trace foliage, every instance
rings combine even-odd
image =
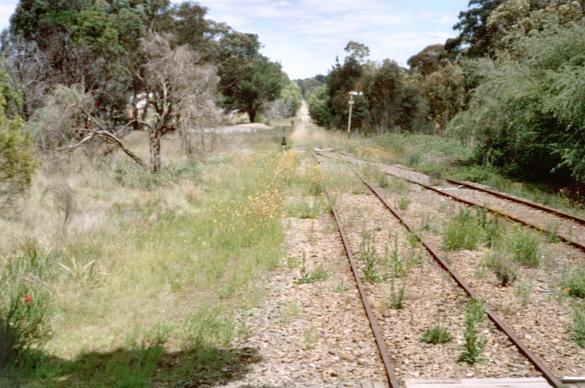
[[[377,251],[375,243],[375,237],[373,233],[365,232],[362,235],[358,250],[358,258],[364,263],[364,267],[362,273],[365,280],[370,283],[375,283],[381,281],[381,277],[379,273],[379,268],[380,257]]]
[[[540,242],[538,236],[531,232],[518,227],[506,236],[506,246],[514,261],[523,266],[531,268],[537,268],[541,262],[541,255]]]
[[[446,328],[440,325],[436,325],[426,330],[424,334],[422,335],[421,340],[422,342],[430,344],[442,344],[450,342],[453,338]]]
[[[581,307],[582,308],[576,308],[573,314],[573,321],[571,330],[572,332],[571,337],[581,348],[585,348],[585,308]]]
[[[501,252],[498,251],[490,253],[486,258],[485,261],[485,266],[494,272],[497,277],[501,283],[501,285],[505,287],[511,284],[516,280],[517,276],[516,270],[513,264],[511,259]]]
[[[31,243],[25,247],[25,252],[21,256],[8,258],[6,263],[0,269],[0,281],[3,285],[0,297],[0,370],[3,366],[31,362],[31,350],[39,350],[49,337],[50,331],[48,320],[49,308],[49,295],[43,282],[50,276],[50,265],[46,257],[41,254],[35,244]]]
[[[579,298],[585,299],[585,269],[580,269],[566,275],[561,282],[561,286],[566,293],[571,296]]]
[[[36,159],[33,148],[32,139],[28,131],[24,128],[22,120],[17,117],[12,119],[6,116],[4,105],[4,97],[0,93],[0,210],[5,210],[10,204],[13,199],[24,192],[30,185],[32,177],[37,165]]]
[[[463,138],[472,137],[477,144],[476,151],[477,158],[481,163],[498,167],[505,173],[526,179],[550,179],[551,175],[559,179],[566,179],[569,175],[579,182],[585,182],[584,134],[581,129],[585,122],[585,111],[579,102],[582,98],[585,75],[581,61],[585,54],[585,26],[574,25],[566,27],[551,27],[518,40],[509,54],[494,61],[479,61],[475,67],[483,80],[474,93],[467,110],[457,115],[451,123],[449,131]]]
[[[480,361],[481,361],[483,351],[487,342],[485,338],[480,335],[480,326],[485,319],[485,315],[483,303],[473,299],[466,307],[464,342],[464,350],[457,361],[472,365]]]
[[[484,239],[484,231],[480,222],[479,218],[474,216],[471,212],[466,209],[463,209],[446,225],[443,231],[443,247],[447,250],[453,251],[455,250],[466,249],[471,250],[476,248],[479,243]]]

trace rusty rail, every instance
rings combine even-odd
[[[391,388],[400,388],[400,383],[392,368],[390,358],[384,342],[383,336],[378,325],[370,304],[367,298],[366,293],[353,257],[347,237],[343,228],[342,228],[338,214],[332,199],[327,189],[323,188],[331,207],[331,212],[333,216],[347,256],[349,261],[352,273],[355,280],[359,295],[372,331],[385,369],[388,382]],[[316,158],[318,164],[320,164],[319,160]]]
[[[441,195],[473,207],[480,207],[485,209],[492,213],[527,226],[544,233],[551,233],[549,230],[496,209],[489,206],[462,198],[437,188],[412,179],[384,171],[384,173],[404,180],[413,184],[415,184]],[[585,252],[585,245],[567,238],[561,235],[555,233],[556,236],[562,241]],[[389,165],[389,166],[426,175],[419,172],[402,166],[394,165]],[[349,157],[371,163],[373,162],[363,159],[361,159],[346,153],[335,151]],[[330,156],[320,153],[318,153],[320,156],[334,160],[348,162],[344,160],[334,158]],[[515,202],[521,203],[530,206],[528,203],[524,203],[522,199],[516,198]],[[554,209],[553,213],[558,212],[563,213]],[[503,197],[508,195],[502,194]],[[481,190],[487,192],[489,191]]]
[[[405,228],[409,233],[413,234],[425,249],[438,264],[442,268],[448,273],[451,277],[465,292],[471,299],[479,299],[469,286],[450,267],[445,260],[441,259],[431,247],[424,241],[420,237],[392,207],[378,190],[368,182],[348,163],[349,168],[362,182],[381,202],[390,212]],[[548,382],[555,387],[560,387],[562,382],[543,361],[542,359],[533,353],[522,343],[517,335],[498,317],[486,306],[485,311],[487,316],[496,326],[500,330],[504,333],[522,354],[540,371]],[[324,157],[328,156],[317,153],[319,155]]]

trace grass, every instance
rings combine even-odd
[[[480,222],[480,219],[472,214],[469,210],[463,209],[443,228],[443,248],[449,251],[463,250],[461,249],[471,250],[475,249],[485,238],[485,232]]]
[[[432,344],[444,344],[450,342],[453,338],[446,328],[439,325],[435,325],[425,331],[421,338],[421,342]]]
[[[69,218],[67,234],[62,233],[62,208],[42,194],[46,187],[62,180],[62,174],[46,166],[35,179],[29,201],[18,219],[0,222],[0,272],[6,271],[10,262],[20,262],[31,240],[47,275],[36,275],[39,292],[26,290],[20,301],[30,293],[33,301],[22,304],[28,307],[42,300],[40,290],[48,297],[47,319],[52,337],[42,343],[35,343],[29,353],[36,355],[35,362],[8,368],[0,379],[0,386],[131,386],[196,384],[224,384],[259,358],[249,350],[237,348],[238,327],[235,323],[235,313],[255,306],[263,295],[257,284],[264,274],[276,267],[283,254],[284,231],[282,222],[285,193],[296,178],[298,166],[291,154],[280,152],[278,145],[265,140],[260,133],[248,147],[256,152],[240,152],[231,148],[229,154],[213,156],[204,162],[192,162],[173,155],[171,142],[166,141],[165,171],[157,177],[137,170],[121,156],[95,164],[80,154],[73,155],[79,172],[67,178],[76,203],[82,205]],[[17,275],[14,279],[33,279],[27,276]]]
[[[500,284],[504,287],[511,285],[518,277],[516,269],[511,259],[503,253],[498,251],[491,252],[485,259],[484,263],[487,268],[494,272],[494,273],[500,282]]]
[[[313,196],[303,197],[300,201],[296,201],[289,204],[287,208],[287,212],[288,216],[303,219],[315,219],[324,214],[329,210],[329,205],[328,201],[325,196],[322,195],[318,196]]]
[[[561,288],[569,295],[578,298],[585,299],[585,269],[580,269],[573,272],[566,274],[563,278],[561,282]]]
[[[370,283],[375,283],[382,280],[379,270],[380,261],[380,257],[377,251],[375,243],[375,237],[373,233],[367,232],[362,233],[360,244],[358,248],[358,257],[364,264],[362,271],[362,274],[365,280]]]
[[[321,263],[311,272],[307,272],[304,267],[301,270],[301,274],[297,282],[299,284],[308,284],[322,281],[327,279],[329,275],[327,271]]]
[[[530,268],[536,268],[540,266],[542,257],[542,254],[540,246],[540,240],[536,234],[521,227],[516,227],[506,236],[506,247],[515,262],[522,266]]]

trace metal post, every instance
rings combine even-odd
[[[354,95],[360,96],[364,93],[360,92],[351,91],[349,94],[350,94],[349,107],[348,126],[348,127],[347,131],[349,136],[351,132],[352,109],[353,109],[354,102],[354,98],[353,100]]]

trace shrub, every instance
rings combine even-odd
[[[0,284],[2,284],[2,291],[0,295],[0,366],[27,362],[32,350],[41,347],[49,337],[50,331],[47,321],[49,310],[49,295],[43,284],[43,279],[49,275],[49,266],[47,258],[41,255],[35,245],[29,244],[22,256],[9,259],[4,268],[0,270]]]
[[[442,344],[450,342],[452,340],[452,336],[450,334],[447,329],[440,325],[436,325],[426,330],[421,339],[422,342],[430,344]]]
[[[32,137],[24,130],[22,121],[18,117],[11,119],[6,116],[4,112],[4,98],[0,93],[0,210],[5,210],[10,204],[13,199],[24,192],[30,185],[32,177],[37,165],[36,159],[34,155]]]
[[[380,258],[375,245],[375,239],[373,234],[364,232],[362,236],[358,250],[358,256],[360,260],[364,262],[364,268],[362,272],[365,280],[370,283],[380,282],[381,278],[378,269]]]
[[[517,277],[516,270],[511,262],[511,259],[505,256],[500,252],[494,252],[486,257],[485,262],[486,267],[493,271],[504,287],[509,285],[515,281]]]
[[[469,364],[474,364],[481,361],[481,355],[486,344],[486,339],[479,334],[479,326],[484,320],[484,314],[485,314],[483,305],[480,301],[474,300],[469,302],[466,308],[465,328],[464,337],[464,350],[458,360],[459,362],[463,362]]]
[[[568,295],[579,298],[585,299],[585,269],[583,269],[573,272],[565,276],[561,283],[562,288],[566,291]]]

